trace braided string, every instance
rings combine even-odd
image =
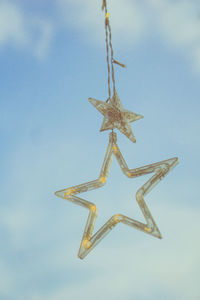
[[[113,93],[114,95],[116,90],[115,87],[115,80],[114,67],[113,62],[114,64],[114,58],[113,60],[114,53],[112,43],[112,37],[111,28],[109,20],[109,16],[107,8],[107,4],[106,0],[103,0],[102,9],[103,10],[105,11],[105,31],[106,39],[105,37],[106,43],[106,49],[107,61],[108,79],[108,99],[105,101],[108,102],[111,100],[111,81],[110,83],[111,74],[112,72],[112,81],[113,89]]]

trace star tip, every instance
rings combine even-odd
[[[53,194],[58,197],[63,198],[59,191],[57,191]]]
[[[151,234],[155,237],[159,239],[162,239],[162,236],[159,230],[157,229],[159,228],[153,228],[155,229],[151,229]]]
[[[160,232],[159,232],[157,236],[157,238],[162,239],[163,238]]]
[[[63,195],[62,191],[57,191],[53,194],[55,194],[56,197],[57,195],[57,197],[65,199],[64,195]]]
[[[79,254],[78,253],[77,257],[82,260],[83,260],[83,257]]]
[[[102,132],[106,130],[107,129],[102,128],[98,131]]]
[[[136,139],[134,138],[129,139],[134,143],[136,143]]]
[[[138,120],[143,119],[145,117],[142,115],[138,115]]]

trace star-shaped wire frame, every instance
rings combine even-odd
[[[136,142],[136,140],[131,127],[130,123],[140,119],[144,117],[143,116],[132,112],[125,109],[123,107],[119,97],[116,91],[115,92],[112,98],[109,103],[107,103],[91,98],[88,99],[91,104],[101,113],[104,115],[104,118],[100,131],[103,131],[112,129],[116,128],[119,130],[133,142]]]
[[[135,228],[158,238],[161,238],[161,234],[146,204],[143,197],[168,173],[178,164],[178,158],[173,158],[152,164],[133,169],[129,169],[123,157],[117,144],[117,140],[116,133],[111,132],[107,149],[98,179],[55,192],[55,195],[81,206],[89,209],[89,213],[79,250],[78,257],[82,259],[112,230],[119,222]],[[93,233],[97,216],[97,208],[95,204],[74,195],[102,187],[106,182],[112,162],[113,154],[115,156],[123,173],[129,178],[132,178],[152,173],[155,173],[151,178],[140,187],[136,193],[136,199],[143,214],[146,221],[146,223],[142,223],[138,221],[121,214],[114,214],[94,235]]]

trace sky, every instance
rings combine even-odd
[[[98,178],[108,142],[108,131],[99,133],[103,117],[88,101],[89,96],[105,102],[108,96],[104,25],[104,15],[101,10],[102,0],[28,0],[0,0],[0,76],[1,80],[0,111],[0,187],[1,191],[0,228],[1,245],[0,254],[0,299],[5,300],[67,300],[91,299],[128,300],[196,300],[200,299],[200,289],[199,285],[200,247],[199,235],[200,221],[199,163],[200,143],[199,137],[200,127],[199,115],[200,107],[200,3],[196,0],[108,0],[115,59],[127,65],[126,69],[115,66],[116,88],[124,107],[145,117],[131,124],[137,141],[133,143],[117,131],[118,145],[130,169],[175,157],[179,157],[179,164],[144,198],[163,237],[159,240],[120,223],[84,260],[78,259],[77,254],[88,214],[87,210],[55,196],[53,192]],[[79,196],[96,204],[99,213],[96,224],[95,232],[115,213],[122,213],[144,223],[144,219],[135,199],[136,190],[147,180],[148,176],[131,179],[125,178],[114,158],[106,186]]]

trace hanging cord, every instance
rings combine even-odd
[[[110,85],[111,72],[112,74],[113,93],[114,95],[115,93],[115,79],[113,61],[114,63],[113,54],[114,54],[112,44],[112,39],[111,28],[109,20],[109,14],[107,8],[107,4],[106,0],[103,0],[102,9],[103,10],[105,10],[105,26],[106,44],[107,63],[108,77],[108,99],[105,101],[108,102],[111,100],[111,89]]]
[[[108,27],[107,25],[108,21],[108,17],[107,8],[105,5],[105,26],[106,42],[106,46],[107,62],[108,78],[108,98],[106,102],[109,102],[111,98],[111,94],[110,79],[110,65],[109,50],[108,34]]]
[[[108,99],[105,101],[108,102],[111,100],[111,79],[111,72],[112,74],[112,80],[113,90],[113,94],[114,96],[116,91],[115,84],[115,78],[114,67],[114,63],[124,68],[127,66],[123,64],[114,59],[114,55],[112,43],[112,37],[111,28],[109,20],[109,14],[107,8],[107,1],[105,0],[103,0],[102,6],[102,10],[106,11],[105,12],[105,33],[106,39],[105,37],[106,43],[106,47],[107,61],[108,79]]]
[[[113,95],[114,95],[116,90],[115,89],[115,79],[114,68],[113,61],[114,63],[113,54],[114,54],[112,44],[112,40],[111,27],[108,19],[109,38],[109,40],[111,55],[111,59],[112,75],[113,91]]]

